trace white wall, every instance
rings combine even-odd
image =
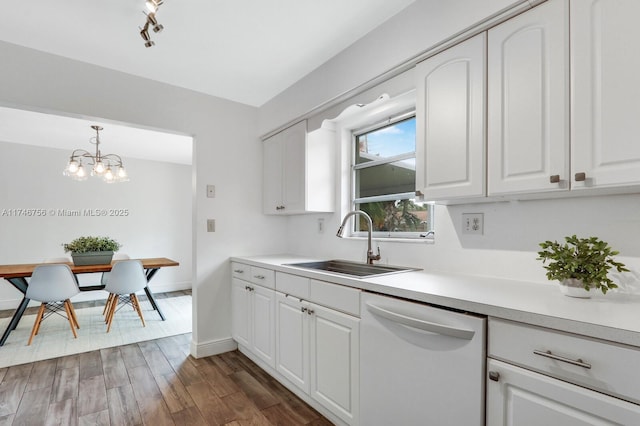
[[[451,36],[474,25],[479,22],[502,11],[513,4],[528,4],[527,0],[416,0],[415,2],[324,64],[268,102],[260,108],[259,131],[264,134],[342,94],[369,81],[431,48]]]
[[[230,279],[229,256],[280,252],[284,250],[285,221],[263,216],[261,212],[261,162],[262,148],[257,136],[257,109],[244,105],[25,48],[0,42],[0,55],[3,63],[0,69],[0,104],[59,113],[65,115],[99,118],[161,130],[168,130],[194,136],[194,178],[192,182],[193,231],[192,242],[194,250],[193,270],[194,318],[193,351],[201,355],[230,345]],[[206,184],[216,184],[216,199],[206,199]],[[216,233],[206,233],[206,218],[216,218]],[[140,60],[145,60],[142,50]]]
[[[120,252],[136,258],[147,257],[169,257],[181,263],[179,267],[162,269],[149,284],[154,292],[191,288],[192,266],[191,239],[191,166],[152,161],[124,159],[132,179],[127,183],[107,184],[98,179],[76,182],[60,173],[68,160],[69,152],[64,150],[0,142],[0,179],[7,184],[0,186],[0,258],[4,264],[41,262],[45,259],[66,256],[61,244],[83,235],[103,235],[112,237],[123,245]],[[21,294],[10,286],[3,284],[0,288],[0,310],[16,307],[21,299]],[[85,209],[118,209],[127,210],[126,216],[92,216],[84,213]],[[15,209],[43,209],[45,216],[16,216]],[[96,284],[100,276],[83,276],[83,282]],[[104,292],[92,292],[83,296],[96,298],[105,297]],[[60,211],[81,211],[81,216],[66,216]]]

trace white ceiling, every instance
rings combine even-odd
[[[157,13],[158,22],[164,25],[164,32],[150,34],[156,45],[146,49],[138,31],[146,19],[143,14],[144,0],[3,0],[0,16],[0,40],[74,59],[254,106],[260,106],[416,0],[166,0]]]
[[[3,0],[0,16],[0,40],[254,106],[260,106],[416,0],[166,0],[157,13],[157,20],[166,28],[160,33],[149,32],[156,45],[146,49],[138,29],[145,23],[144,0]],[[129,157],[191,164],[192,141],[190,137],[160,133],[119,124],[59,116],[0,107],[0,141],[69,149],[82,148],[91,150],[88,140],[93,134],[90,124],[102,125],[105,130],[101,133],[102,151]]]
[[[192,165],[192,137],[159,132],[116,123],[78,118],[74,118],[31,111],[0,107],[0,141],[63,149],[68,150],[70,156],[73,149],[84,149],[90,152],[95,151],[95,145],[89,144],[89,139],[95,136],[95,131],[89,127],[93,125],[99,125],[104,128],[100,133],[100,149],[103,154],[119,154],[126,164],[127,158],[134,158]]]

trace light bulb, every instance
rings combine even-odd
[[[117,173],[119,178],[125,178],[127,177],[127,173],[123,166],[119,166],[118,172]]]
[[[98,175],[99,175],[103,174],[105,170],[105,166],[104,165],[101,161],[97,161],[94,166],[93,168],[93,172]]]
[[[78,171],[79,163],[75,160],[70,160],[67,166],[67,171],[72,174],[77,172]]]
[[[104,180],[107,182],[113,182],[114,180],[114,175],[111,169],[111,167],[107,167],[107,168],[104,174]]]

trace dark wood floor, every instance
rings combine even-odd
[[[268,375],[242,354],[236,351],[216,356],[198,359],[189,356],[190,334],[165,338],[0,369],[0,425],[161,425],[331,425],[331,423]]]

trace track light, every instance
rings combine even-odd
[[[155,16],[155,13],[151,13],[147,14],[147,20],[152,26],[152,30],[156,33],[158,33],[162,31],[164,27],[163,26],[163,25],[158,23]]]
[[[150,13],[155,13],[159,7],[164,2],[161,0],[146,0],[145,4]]]
[[[154,33],[160,33],[164,28],[163,24],[159,24],[156,18],[156,14],[159,7],[163,4],[163,0],[146,0],[145,5],[148,10],[148,12],[143,11],[147,19],[144,25],[144,27],[140,28],[140,34],[145,42],[144,44],[146,48],[154,46],[156,44],[150,39],[149,30],[150,25]]]
[[[140,34],[142,38],[145,42],[144,44],[147,48],[151,47],[155,45],[155,43],[151,40],[148,32],[149,22],[147,22],[142,29],[141,28]]]

